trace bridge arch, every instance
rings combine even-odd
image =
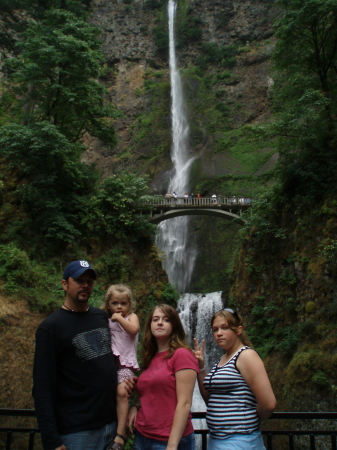
[[[195,208],[187,208],[171,209],[166,211],[162,211],[158,213],[153,213],[149,221],[154,224],[158,224],[162,221],[181,216],[190,215],[206,215],[220,218],[230,220],[234,220],[238,223],[242,225],[246,222],[238,215],[228,211],[219,209],[203,208]]]
[[[238,197],[234,196],[230,197],[215,196],[209,197],[173,197],[168,194],[169,196],[155,198],[145,202],[136,204],[136,209],[142,214],[147,214],[150,222],[154,224],[158,224],[163,221],[172,218],[188,215],[206,215],[235,221],[242,226],[245,222],[241,214],[251,206],[253,198],[247,197]]]

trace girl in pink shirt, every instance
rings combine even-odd
[[[163,304],[155,307],[145,325],[142,346],[142,367],[143,371],[139,377],[137,384],[137,389],[140,400],[139,412],[135,406],[130,407],[129,422],[130,431],[134,424],[137,432],[134,443],[134,450],[151,449],[194,450],[195,446],[193,429],[190,411],[194,386],[199,371],[197,361],[191,350],[185,343],[185,333],[178,314],[171,306]]]
[[[133,301],[131,289],[127,286],[122,284],[117,284],[109,287],[106,294],[105,305],[105,309],[109,317],[109,325],[111,336],[111,341],[112,351],[115,356],[117,365],[118,384],[117,393],[117,420],[118,418],[117,433],[111,449],[118,450],[122,450],[126,441],[125,432],[128,414],[128,394],[124,380],[127,378],[134,378],[134,370],[140,369],[137,360],[137,350],[139,327],[139,321],[137,315],[132,312],[133,306]]]

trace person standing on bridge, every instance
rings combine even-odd
[[[137,387],[140,399],[140,408],[138,412],[135,406],[130,407],[129,420],[129,427],[131,432],[134,424],[136,429],[134,445],[134,450],[164,450],[168,449],[195,450],[195,442],[190,410],[192,402],[192,396],[198,371],[198,363],[190,348],[185,344],[185,333],[177,311],[169,305],[163,304],[154,307],[145,325],[143,338],[142,355],[143,371],[139,377]]]
[[[254,350],[243,330],[242,318],[232,309],[227,308],[214,314],[211,320],[211,325],[215,342],[224,350],[224,354],[207,375],[204,358],[204,340],[200,346],[194,338],[195,355],[198,361],[200,372],[198,376],[199,390],[207,406],[206,420],[210,433],[208,450],[265,450],[260,430],[260,421],[269,418],[276,406],[276,400],[262,360]]]
[[[167,201],[167,203],[170,203],[171,196],[170,192],[167,192],[164,197]]]

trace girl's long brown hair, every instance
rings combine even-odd
[[[153,308],[145,324],[142,342],[142,370],[146,369],[149,365],[152,359],[158,351],[157,343],[151,331],[151,324],[155,309],[160,309],[169,320],[172,326],[172,332],[169,345],[170,346],[169,353],[166,357],[168,359],[172,357],[176,348],[186,348],[191,350],[189,346],[186,343],[185,331],[184,330],[179,316],[176,310],[168,304],[160,304]]]
[[[237,318],[230,312],[226,310],[220,310],[214,314],[211,320],[211,327],[213,327],[213,323],[216,318],[218,317],[222,317],[226,320],[228,327],[236,333],[237,333],[239,325],[243,327],[243,322],[242,317],[238,314],[236,312]],[[239,336],[243,345],[246,346],[253,348],[253,346],[251,342],[246,334],[244,330],[243,330],[240,336]]]

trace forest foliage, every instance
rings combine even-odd
[[[99,139],[106,148],[113,148],[117,142],[114,121],[119,114],[108,98],[108,92],[99,79],[103,72],[104,59],[98,37],[100,30],[87,22],[87,14],[92,4],[87,0],[17,1],[2,2],[0,8],[3,14],[0,42],[5,58],[2,68],[3,73],[0,104],[0,129],[1,205],[0,216],[2,272],[0,276],[7,293],[13,293],[15,282],[34,291],[36,300],[35,279],[41,281],[38,275],[45,263],[58,266],[61,262],[89,255],[114,255],[115,275],[119,280],[131,270],[124,255],[132,243],[151,240],[156,228],[137,213],[135,203],[148,193],[148,178],[134,173],[117,172],[103,180],[95,168],[81,161],[81,155],[85,149],[82,138],[88,134]],[[23,264],[29,265],[35,276],[28,273],[21,281]]]
[[[337,129],[336,124],[337,71],[336,67],[337,55],[337,5],[335,1],[310,0],[303,2],[299,0],[280,0],[276,2],[284,9],[284,13],[275,24],[277,41],[273,57],[275,82],[272,93],[272,102],[274,121],[271,125],[263,125],[254,129],[259,133],[271,136],[277,139],[280,154],[279,177],[281,184],[281,191],[287,202],[292,201],[306,205],[336,191],[335,176],[337,167],[336,144]]]
[[[278,396],[287,410],[315,409],[318,401],[325,409],[334,408],[336,359],[331,357],[337,346],[336,320],[337,316],[335,274],[337,228],[336,215],[337,131],[336,127],[337,83],[337,5],[335,1],[315,0],[280,0],[276,2],[285,11],[275,24],[276,44],[272,59],[274,84],[271,94],[273,122],[246,128],[256,139],[269,137],[275,140],[280,157],[275,175],[277,182],[272,189],[264,192],[246,215],[246,223],[241,231],[242,245],[232,277],[233,300],[247,316],[250,336],[260,354],[265,358],[278,356],[284,369],[276,368],[275,360],[268,363],[285,378]]]

